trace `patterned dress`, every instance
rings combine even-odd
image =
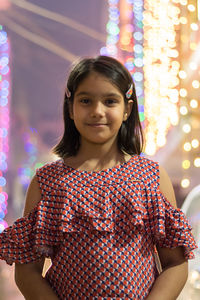
[[[192,250],[197,248],[191,232],[191,228],[182,210],[173,208],[159,190],[159,168],[158,164],[146,158],[134,155],[129,161],[115,167],[96,172],[81,171],[65,165],[62,159],[45,165],[36,172],[42,195],[40,202],[28,216],[19,219],[11,226],[4,230],[0,237],[0,258],[6,260],[8,264],[16,263],[27,263],[32,262],[44,256],[50,256],[53,264],[46,274],[46,278],[57,295],[59,299],[146,299],[158,274],[154,253],[155,246],[174,248],[178,246],[183,246],[186,259],[193,258]]]

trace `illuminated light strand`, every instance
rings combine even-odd
[[[101,48],[100,50],[100,54],[102,55],[106,55],[111,56],[117,58],[118,56],[118,48],[117,46],[119,38],[119,30],[120,32],[119,25],[119,0],[108,0],[108,4],[109,18],[108,22],[106,26],[107,36],[106,42],[106,46]]]
[[[193,112],[196,116],[199,104],[195,96],[199,97],[199,90],[200,86],[198,70],[199,69],[200,61],[199,57],[200,41],[198,35],[198,12],[197,1],[191,1],[186,2],[179,2],[182,6],[181,13],[185,14],[184,18],[188,21],[180,26],[184,26],[184,30],[180,30],[183,32],[187,32],[187,34],[190,38],[185,39],[182,33],[181,38],[181,47],[183,51],[182,55],[183,59],[183,66],[184,66],[179,74],[180,79],[181,103],[180,109],[182,129],[185,135],[183,139],[183,159],[182,163],[183,173],[183,178],[181,181],[181,186],[185,189],[190,187],[191,183],[191,178],[189,170],[192,165],[195,167],[200,167],[200,158],[198,157],[199,149],[199,141],[198,136],[195,132],[195,123],[193,117]],[[186,60],[183,58],[186,57]],[[195,75],[197,76],[195,79]]]
[[[120,5],[120,21],[119,46],[119,59],[123,61],[124,64],[131,74],[133,78],[135,84],[137,97],[139,105],[139,111],[140,121],[144,123],[144,86],[143,63],[143,1],[139,0],[121,0]]]
[[[146,147],[145,152],[149,155],[154,155],[158,149],[166,144],[166,136],[169,129],[173,126],[178,124],[179,120],[178,108],[179,98],[179,94],[178,90],[179,80],[178,76],[180,69],[180,65],[178,61],[179,51],[178,53],[176,42],[176,27],[179,23],[179,18],[180,10],[177,6],[177,4],[170,1],[150,0],[146,0],[144,7],[144,17],[143,21],[144,25],[144,75],[145,85],[144,89],[145,95],[145,101],[144,105],[145,115],[145,129]]]
[[[144,54],[143,41],[144,37],[143,26],[143,20],[144,2],[140,0],[134,0],[136,1],[132,1],[133,5],[133,26],[134,30],[133,35],[133,49],[134,65],[134,69],[130,71],[132,75],[135,83],[136,88],[136,92],[138,100],[139,108],[139,112],[140,120],[144,126],[145,117],[144,114],[144,87],[143,58]]]
[[[39,163],[37,163],[37,157],[38,153],[37,142],[36,134],[37,134],[36,130],[32,128],[30,128],[27,132],[23,134],[24,146],[24,151],[25,149],[27,159],[26,160],[18,170],[18,174],[20,181],[24,188],[24,190],[26,190],[30,182],[30,181],[34,174],[34,170],[35,170],[41,166],[43,165]]]
[[[139,106],[139,113],[141,122],[145,121],[144,120],[144,87],[143,64],[143,0],[123,0],[119,1],[115,0],[108,0],[109,8],[109,20],[107,24],[107,30],[108,34],[106,47],[101,48],[100,53],[103,55],[108,55],[116,58],[120,60],[124,64],[131,74],[133,78],[135,84],[136,90]]]
[[[9,128],[9,109],[10,87],[10,77],[9,58],[10,60],[9,54],[10,50],[9,41],[7,35],[7,33],[3,30],[3,26],[0,25],[0,233],[8,226],[4,219],[7,212],[7,203],[8,195],[6,191],[7,187],[6,174],[8,162],[9,146],[8,140]]]

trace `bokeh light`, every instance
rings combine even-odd
[[[191,142],[192,147],[196,149],[197,148],[199,147],[199,141],[197,139],[193,139]]]
[[[195,168],[196,167],[200,167],[200,157],[196,157],[198,158],[195,158],[194,163]]]
[[[7,192],[6,194],[7,186],[6,173],[8,166],[7,162],[8,160],[8,155],[9,147],[8,141],[9,135],[8,137],[9,129],[9,106],[10,84],[10,70],[9,65],[10,61],[9,56],[9,43],[6,31],[5,32],[3,28],[0,24],[0,233],[7,227],[7,223],[3,220],[7,212]]]
[[[179,76],[186,77],[186,73],[184,70],[180,70],[179,53],[176,41],[176,26],[181,21],[186,23],[188,19],[180,19],[180,10],[174,1],[153,1],[149,0],[145,1],[144,20],[143,18],[144,27],[144,62],[145,96],[144,111],[145,109],[146,123],[145,131],[146,145],[145,152],[149,155],[154,155],[158,149],[166,144],[166,136],[170,128],[177,125],[179,121],[179,111],[178,107],[179,103],[179,97],[178,86],[180,81]]]
[[[188,160],[184,160],[182,163],[182,168],[185,169],[189,169],[191,164],[190,165],[190,161]]]
[[[185,151],[189,152],[191,149],[192,148],[190,143],[189,142],[185,142],[187,143],[184,143],[183,147]]]
[[[190,184],[190,180],[188,178],[184,178],[183,180],[182,178],[181,185],[183,188],[188,188]]]

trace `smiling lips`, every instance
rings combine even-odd
[[[95,124],[88,124],[89,126],[96,127],[101,127],[106,125],[108,124],[97,123],[93,123]]]

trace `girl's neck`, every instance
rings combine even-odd
[[[100,147],[86,148],[82,146],[81,146],[77,155],[75,156],[69,157],[65,159],[65,164],[72,167],[76,169],[88,171],[99,171],[116,166],[125,162],[129,160],[131,156],[126,153],[124,153],[117,149],[117,147],[111,147],[106,149],[103,145]]]

